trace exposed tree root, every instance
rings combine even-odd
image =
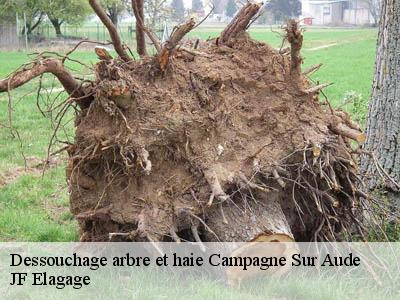
[[[228,26],[225,28],[220,37],[220,43],[227,43],[231,40],[235,39],[240,34],[246,31],[247,28],[253,18],[258,12],[262,5],[257,3],[258,4],[248,2],[236,15]]]
[[[118,54],[122,60],[126,61],[130,61],[131,59],[127,53],[126,52],[122,44],[122,42],[118,34],[117,29],[105,12],[99,3],[95,0],[89,0],[89,4],[100,19],[107,29],[109,33],[115,49]]]
[[[184,36],[194,28],[196,24],[195,20],[192,18],[186,22],[175,27],[170,37],[163,46],[158,56],[158,59],[161,71],[165,71],[166,68],[169,62],[170,57],[173,55],[175,49],[178,45],[178,43],[182,40]]]
[[[291,46],[291,74],[299,78],[301,74],[301,66],[303,62],[300,52],[302,47],[303,41],[303,35],[298,21],[294,20],[289,20],[289,21],[286,27],[287,39]]]

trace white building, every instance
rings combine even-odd
[[[374,24],[376,21],[371,13],[373,3],[376,4],[380,0],[302,0],[302,18],[312,18],[312,25],[363,25]]]

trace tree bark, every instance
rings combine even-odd
[[[389,176],[396,181],[400,181],[400,70],[400,2],[395,0],[382,1],[381,18],[377,47],[375,76],[373,85],[372,96],[369,106],[369,110],[367,126],[367,138],[365,146],[365,150],[374,153],[379,163]],[[368,176],[367,183],[368,189],[373,190],[379,188],[390,191],[397,191],[388,180],[384,183],[371,156],[362,156],[362,169]]]
[[[0,92],[3,92],[14,89],[22,85],[36,77],[44,73],[51,73],[55,75],[59,80],[67,92],[71,94],[79,90],[80,83],[65,69],[60,60],[52,58],[49,58],[44,60],[35,62],[31,68],[27,68],[22,70],[7,78],[0,81]]]
[[[147,54],[145,37],[145,33],[143,28],[144,24],[144,5],[143,0],[132,0],[132,5],[136,20],[136,35],[137,51],[140,56],[146,56]]]
[[[250,3],[250,2],[243,6],[242,8],[233,19],[220,35],[220,40],[222,43],[226,43],[230,40],[235,38],[241,33],[245,31],[253,18],[258,12],[262,4]]]
[[[239,202],[232,206],[229,201],[225,202],[221,208],[215,210],[209,214],[207,225],[211,230],[205,232],[206,240],[216,242],[220,239],[225,242],[231,242],[244,241],[248,242],[257,241],[271,241],[290,242],[294,241],[293,235],[287,220],[281,208],[279,201],[279,195],[268,194],[268,197],[265,193],[257,192],[252,192],[257,200],[246,202]]]
[[[0,93],[10,91],[21,86],[44,73],[52,73],[60,82],[68,94],[82,107],[87,107],[87,103],[90,103],[92,96],[85,93],[79,81],[75,79],[71,73],[66,69],[60,60],[53,58],[47,58],[45,59],[36,61],[32,65],[14,73],[10,77],[0,80]]]
[[[107,15],[104,10],[99,3],[95,0],[89,0],[89,3],[95,12],[107,29],[109,33],[114,47],[116,52],[117,52],[121,59],[127,62],[131,60],[131,59],[126,52],[122,44],[122,42],[117,30],[116,26],[113,24],[111,20]]]

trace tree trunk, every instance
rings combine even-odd
[[[227,242],[248,241],[246,242],[257,241],[271,241],[290,242],[294,241],[293,235],[287,220],[280,205],[279,193],[271,193],[267,194],[256,191],[252,193],[257,200],[245,202],[240,200],[234,207],[230,203],[225,202],[221,208],[213,211],[209,216],[207,224],[211,231],[205,231],[206,240],[216,242],[220,240]]]
[[[400,2],[393,0],[387,0],[382,2],[381,17],[377,47],[376,62],[376,67],[371,100],[369,106],[369,111],[367,127],[367,138],[365,146],[365,150],[369,151],[374,154],[362,157],[362,169],[368,175],[367,185],[370,190],[381,188],[390,192],[397,192],[398,190],[394,181],[400,182],[400,80]],[[377,170],[377,161],[389,176],[384,180],[381,178],[382,170]],[[393,180],[389,180],[390,175]]]
[[[61,27],[62,21],[61,21],[58,19],[56,19],[50,18],[50,22],[51,22],[55,30],[57,37],[58,37],[62,36]]]
[[[145,37],[145,33],[143,29],[140,25],[140,20],[138,23],[138,19],[142,20],[142,21],[144,25],[144,7],[143,0],[134,0],[132,1],[136,2],[137,12],[135,10],[136,26],[136,33],[137,51],[140,56],[146,56],[147,54]]]

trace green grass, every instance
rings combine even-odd
[[[263,278],[244,283],[238,288],[228,288],[222,280],[216,280],[211,276],[189,275],[187,270],[184,275],[178,272],[152,271],[148,269],[130,269],[124,268],[123,270],[105,269],[97,272],[85,273],[82,269],[75,271],[80,275],[92,275],[92,280],[90,285],[79,290],[75,290],[67,287],[62,290],[57,290],[53,287],[42,286],[24,290],[16,288],[7,290],[4,299],[39,299],[44,293],[47,299],[80,299],[84,298],[95,299],[213,299],[295,299],[398,299],[398,288],[396,280],[385,278],[384,287],[379,287],[373,279],[367,275],[361,276],[338,273],[334,274],[324,271],[320,274],[313,273],[307,274],[305,269],[295,273],[288,277],[267,276]],[[64,273],[72,274],[72,269],[68,268]],[[395,275],[397,271],[393,268],[391,274]],[[5,271],[0,277],[5,276]],[[47,268],[42,268],[41,272]],[[47,273],[52,273],[50,269]]]
[[[77,239],[77,227],[68,210],[68,199],[62,162],[57,168],[45,173],[43,179],[40,175],[27,173],[1,188],[1,181],[25,164],[21,152],[27,157],[46,158],[48,143],[53,131],[52,123],[42,116],[36,105],[36,91],[39,80],[37,79],[12,92],[13,106],[13,125],[20,135],[22,144],[5,127],[0,127],[0,241],[10,240],[23,241],[71,241]],[[320,82],[334,82],[332,86],[326,89],[326,94],[335,107],[343,104],[346,96],[353,90],[353,97],[356,101],[345,106],[357,119],[363,120],[371,88],[375,54],[376,30],[372,29],[314,29],[305,32],[303,53],[304,57],[304,67],[323,62],[323,67],[314,75],[313,79]],[[31,59],[27,52],[0,52],[0,79]],[[88,67],[69,61],[68,66],[81,76],[90,74],[88,68],[97,61],[94,52],[78,51],[71,57],[86,63]],[[282,38],[278,33],[278,29],[262,28],[257,27],[251,31],[251,35],[276,47],[281,47]],[[0,94],[0,124],[8,124],[8,99],[6,94]],[[197,30],[190,35],[204,38],[218,36],[222,28],[206,28]],[[65,133],[59,135],[62,139],[73,138],[73,127],[71,121]],[[43,76],[43,86],[49,88],[54,84],[59,85],[49,76]],[[338,44],[328,48],[313,50],[313,48],[334,43]],[[72,114],[66,118],[72,120]],[[65,94],[59,100],[65,99]]]
[[[28,172],[1,188],[1,181],[10,181],[14,173],[20,173],[22,168],[25,164],[24,155],[29,163],[32,157],[38,159],[46,159],[48,144],[53,132],[53,126],[49,119],[42,116],[36,105],[36,95],[39,79],[35,79],[30,83],[16,90],[11,93],[13,106],[12,117],[13,128],[18,131],[21,141],[11,134],[10,130],[0,126],[0,241],[73,241],[78,239],[76,222],[70,217],[64,169],[64,158],[61,158],[61,164],[54,169],[45,172],[43,178],[40,174]],[[25,52],[0,52],[0,78],[4,77],[32,58]],[[6,94],[0,94],[0,124],[8,124],[8,98]],[[79,59],[89,65],[96,60],[96,55],[91,52],[78,52],[73,55],[73,59]],[[73,135],[72,111],[64,120],[70,120],[65,132],[61,132],[59,138],[63,140],[71,139]],[[42,81],[44,88],[59,87],[58,83],[50,76],[44,76]],[[87,67],[69,61],[68,66],[80,73],[89,74]],[[62,94],[59,101],[65,99],[66,95]]]

